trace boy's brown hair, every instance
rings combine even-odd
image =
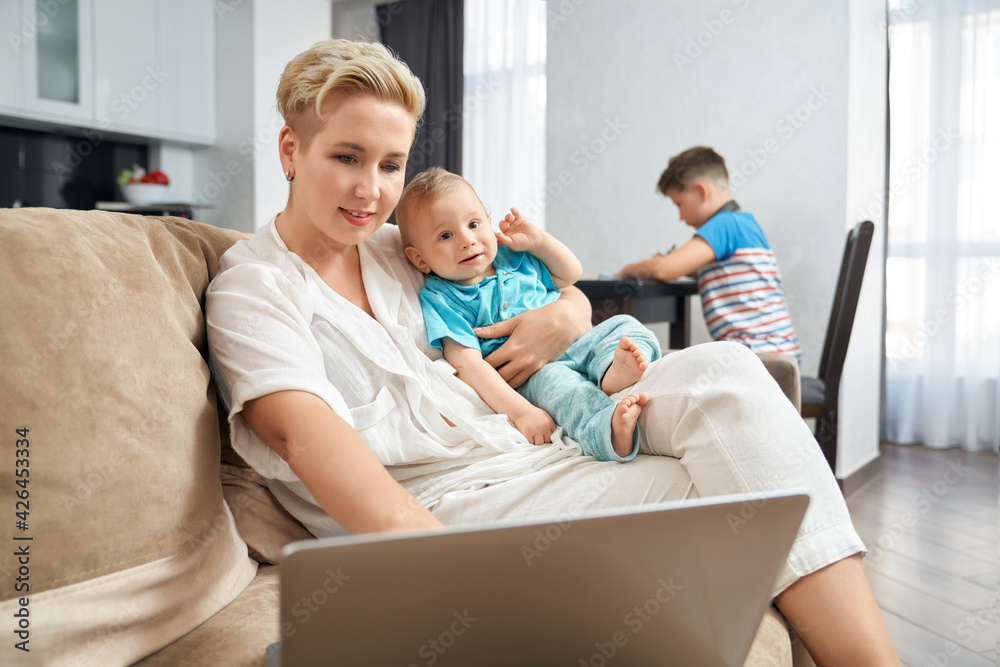
[[[706,179],[718,182],[728,186],[728,172],[723,158],[711,148],[703,146],[696,146],[686,150],[670,159],[667,167],[660,177],[657,188],[664,196],[668,196],[668,190],[684,191],[698,179]]]

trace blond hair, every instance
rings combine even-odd
[[[461,184],[465,184],[478,198],[478,194],[468,181],[462,177],[439,167],[431,167],[415,176],[403,190],[400,196],[396,211],[396,220],[402,236],[404,245],[410,245],[407,234],[407,230],[410,220],[410,214],[419,206],[433,201],[442,195],[452,192]]]
[[[291,127],[306,147],[322,125],[323,118],[322,107],[329,94],[370,95],[381,101],[398,104],[410,114],[416,126],[425,108],[425,93],[419,80],[399,58],[395,57],[383,44],[338,40],[327,40],[315,44],[291,60],[283,70],[277,90],[277,108],[287,125]]]

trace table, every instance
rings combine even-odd
[[[641,322],[670,322],[669,349],[679,349],[689,346],[688,322],[690,317],[689,296],[697,294],[697,283],[692,280],[681,280],[669,283],[649,282],[631,279],[612,280],[580,280],[575,284],[590,300],[593,312],[592,321],[596,324],[616,314],[629,314]]]

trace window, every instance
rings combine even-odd
[[[947,0],[889,1],[890,80],[890,195],[886,290],[886,438],[898,442],[917,442],[940,447],[959,445],[969,449],[996,449],[1000,434],[1000,189],[1000,28],[1000,11],[975,2],[957,3]]]
[[[511,207],[516,207],[538,225],[544,227],[546,74],[546,3],[538,0],[466,0],[465,4],[463,144],[463,175],[476,189],[496,224]]]

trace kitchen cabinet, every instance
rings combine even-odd
[[[213,0],[21,0],[17,2],[0,1],[0,26],[18,48],[0,49],[0,72],[5,82],[0,88],[0,114],[45,124],[61,124],[154,139],[209,145],[215,141],[215,17]],[[19,80],[7,86],[8,71]]]
[[[93,117],[92,9],[91,0],[22,0],[17,55],[20,60],[20,82],[21,98],[19,107],[27,118],[60,123],[89,125]]]
[[[160,60],[164,65],[160,91],[160,132],[165,138],[198,143],[214,143],[216,128],[215,31],[215,3],[204,0],[160,0],[158,10]]]
[[[155,27],[158,14],[157,0],[94,0],[94,118],[104,130],[144,136],[157,136],[160,124],[160,100],[159,78],[150,74],[163,67],[158,51],[158,31]]]
[[[25,40],[22,34],[29,31],[22,26],[21,19],[21,8],[18,2],[0,2],[0,26],[8,27],[6,43],[0,50],[0,113],[9,113],[21,108],[21,77],[19,52]]]

